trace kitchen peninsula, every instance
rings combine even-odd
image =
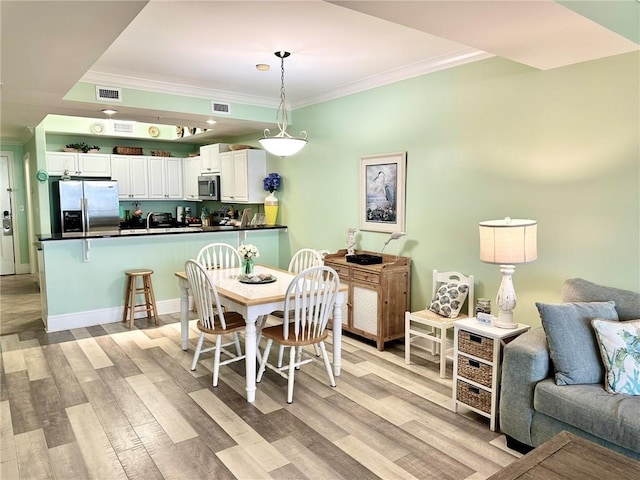
[[[184,231],[78,238],[64,238],[60,235],[38,235],[38,261],[44,325],[47,332],[112,323],[121,321],[125,283],[124,270],[138,268],[149,268],[155,270],[152,279],[159,314],[180,313],[180,293],[175,281],[174,272],[184,270],[184,263],[187,259],[194,258],[202,247],[213,242],[223,242],[235,245],[246,242],[256,245],[260,252],[259,263],[279,267],[281,244],[286,244],[287,226],[270,226],[240,227],[207,227],[200,231]]]

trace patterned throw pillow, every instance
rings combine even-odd
[[[468,294],[469,286],[465,284],[461,284],[453,281],[452,283],[442,284],[436,291],[429,308],[432,311],[442,316],[450,318],[455,318],[458,316],[461,309]]]
[[[606,370],[605,383],[605,390],[610,393],[621,393],[631,395],[640,395],[640,320],[636,320],[621,322],[613,322],[595,318],[591,323],[596,333],[602,359]]]

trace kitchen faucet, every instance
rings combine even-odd
[[[146,219],[146,228],[149,229],[150,227],[150,218],[152,217],[153,213],[151,212],[149,212]]]

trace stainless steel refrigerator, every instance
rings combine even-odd
[[[54,191],[58,206],[60,229],[63,237],[77,237],[115,235],[119,234],[119,194],[117,181],[89,180],[82,181],[74,180],[56,182]]]

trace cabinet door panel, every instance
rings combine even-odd
[[[118,181],[119,198],[129,199],[132,191],[129,159],[114,155],[111,158],[111,163],[112,179]]]
[[[184,187],[184,198],[187,200],[198,200],[198,178],[201,172],[201,157],[197,156],[184,159],[184,170],[183,168],[184,175],[183,179]]]
[[[78,165],[77,153],[59,152],[48,152],[46,155],[47,171],[50,176],[60,176],[64,174],[66,169],[70,175],[77,175]]]
[[[182,159],[178,158],[165,158],[166,176],[165,193],[167,198],[174,199],[183,199],[183,176]]]
[[[111,177],[110,155],[94,153],[95,154],[78,154],[78,169],[81,176],[94,177]]]
[[[353,315],[353,327],[374,335],[378,333],[378,295],[377,291],[354,284],[352,289],[353,293],[352,309]]]
[[[165,198],[165,189],[166,175],[164,166],[165,162],[164,158],[158,157],[148,157],[148,172],[149,176],[148,185],[148,197],[154,199],[161,199]]]
[[[148,166],[146,157],[134,157],[127,159],[130,163],[130,196],[133,198],[139,198],[141,199],[148,198],[147,180],[148,174]]]

